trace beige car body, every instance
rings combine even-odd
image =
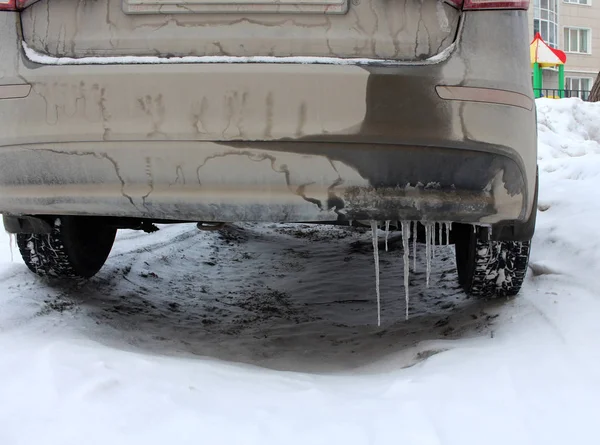
[[[353,0],[328,13],[264,11],[249,1],[242,12],[193,12],[144,10],[131,13],[131,1],[43,0],[20,12],[0,12],[0,213],[7,215],[86,215],[203,222],[260,221],[347,222],[353,220],[397,220],[450,221],[498,227],[519,227],[531,219],[536,185],[536,126],[527,43],[526,11],[461,11],[436,0]]]

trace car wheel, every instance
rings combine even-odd
[[[96,274],[104,264],[111,250],[116,234],[116,229],[108,227],[99,220],[92,217],[62,216],[54,219],[51,234],[17,234],[17,243],[23,259],[30,270],[41,276],[54,278],[69,279],[88,278]]]
[[[476,234],[469,230],[470,234],[457,240],[455,247],[457,268],[459,283],[468,295],[484,298],[507,297],[516,295],[521,288],[527,271],[531,241],[484,241],[478,240]]]

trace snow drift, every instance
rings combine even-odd
[[[538,114],[539,144],[538,162],[540,173],[540,183],[539,210],[533,258],[536,265],[565,274],[571,274],[575,277],[589,279],[600,271],[600,237],[597,232],[600,216],[600,201],[598,197],[600,189],[600,103],[589,103],[574,98],[561,100],[543,99],[537,100]]]

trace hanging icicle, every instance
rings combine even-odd
[[[377,221],[371,221],[372,237],[374,256],[375,267],[376,283],[377,309],[377,314],[378,326],[381,326],[381,312],[380,289],[380,274],[379,261],[378,238],[378,226]]]
[[[11,262],[14,262],[13,247],[16,243],[16,238],[14,234],[10,233],[9,236],[9,240],[10,252]]]
[[[388,242],[390,227],[390,222],[391,221],[387,220],[385,222],[385,251],[388,252]]]
[[[402,221],[401,225],[402,229],[403,256],[404,276],[405,302],[405,317],[408,321],[409,313],[409,270],[410,266],[409,247],[410,232],[411,226],[411,221]]]
[[[436,250],[435,251],[436,241],[436,224],[434,221],[431,232],[432,239],[431,246],[431,255],[432,259],[435,258]]]
[[[432,240],[431,241],[431,255],[432,259],[435,258],[435,254],[436,236],[436,223],[434,222],[432,223],[431,236]]]
[[[426,287],[429,288],[429,284],[431,265],[431,223],[424,223],[425,227],[426,249]]]
[[[416,272],[417,255],[417,248],[418,228],[418,221],[414,221],[414,225],[412,233],[413,239],[413,272]]]

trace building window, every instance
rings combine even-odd
[[[589,5],[591,4],[591,0],[564,0],[564,2],[570,4],[585,5]]]
[[[591,54],[591,30],[583,28],[574,28],[564,27],[564,47],[565,51],[570,52],[576,53]]]
[[[539,32],[548,45],[554,48],[558,48],[558,0],[534,0],[534,6],[533,10],[534,16],[534,22],[533,26],[534,30],[534,34]],[[581,0],[584,1],[591,1],[589,0]]]
[[[593,78],[573,77],[566,77],[565,82],[565,87],[567,91],[569,97],[578,97],[584,100],[587,100],[593,83]]]

